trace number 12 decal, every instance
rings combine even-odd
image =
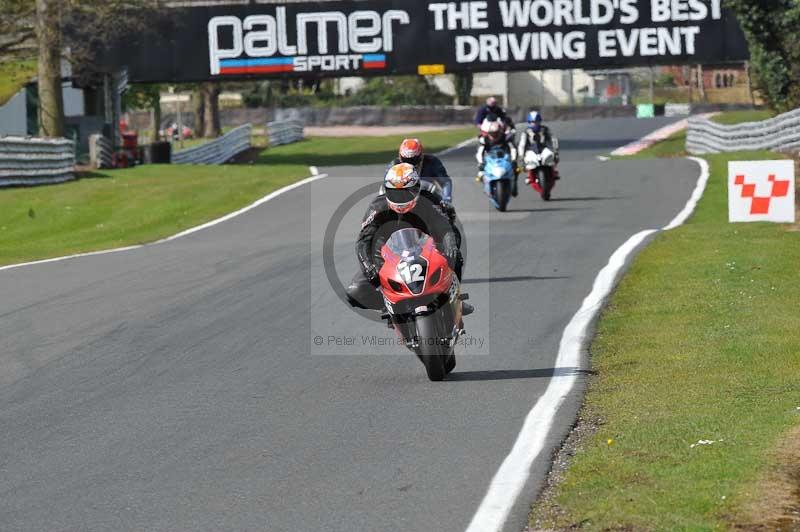
[[[423,269],[422,265],[417,263],[409,264],[405,262],[398,263],[397,269],[403,280],[407,284],[418,282],[424,282]]]

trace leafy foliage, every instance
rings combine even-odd
[[[424,77],[416,76],[398,76],[396,77],[379,77],[369,79],[363,88],[347,99],[350,105],[370,105],[387,106],[410,105],[446,105],[452,103],[450,97],[444,94]]]
[[[415,76],[371,77],[362,88],[353,94],[345,96],[337,96],[333,90],[333,84],[329,81],[298,88],[289,88],[283,81],[261,81],[254,90],[243,97],[247,107],[294,107],[315,106],[320,107],[333,106],[356,106],[363,105],[386,106],[411,105],[445,105],[451,103],[451,98],[439,91],[437,87],[423,77]]]
[[[34,24],[35,12],[35,4],[33,0],[0,0],[0,56],[9,56],[17,59],[21,58],[26,59],[34,56],[35,40]]]
[[[800,4],[794,0],[728,0],[726,5],[734,10],[748,41],[751,57],[752,72],[756,87],[770,106],[777,111],[784,111],[800,107],[800,87],[796,82],[800,77],[800,44],[796,29],[800,20]]]

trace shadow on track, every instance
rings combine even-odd
[[[445,382],[464,382],[487,381],[513,380],[560,377],[570,376],[591,375],[591,371],[582,369],[575,367],[563,367],[561,368],[546,368],[522,370],[471,371],[458,372],[457,370],[449,376]]]
[[[516,212],[521,213],[533,213],[556,212],[563,212],[574,211],[587,210],[584,208],[561,207],[557,208],[539,208],[517,209],[508,209],[507,213],[512,213]]]
[[[507,277],[496,277],[482,278],[466,279],[462,281],[462,284],[473,284],[496,283],[505,283],[529,281],[554,280],[567,279],[571,277],[563,276],[511,276]]]
[[[603,197],[599,196],[593,197],[555,197],[550,200],[552,202],[582,201],[608,201],[622,199],[629,199],[629,197],[623,196],[615,196]]]

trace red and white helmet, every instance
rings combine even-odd
[[[502,138],[504,134],[504,128],[502,122],[499,120],[492,121],[488,126],[486,134],[492,143],[498,143]]]
[[[405,163],[400,163],[390,168],[387,173],[384,179],[384,186],[387,203],[392,210],[400,214],[406,213],[412,210],[416,205],[421,189],[420,178],[415,168],[411,164]]]
[[[415,138],[404,139],[399,148],[399,157],[401,162],[410,164],[416,168],[418,172],[420,171],[424,153],[423,146],[419,140]]]

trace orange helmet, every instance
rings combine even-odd
[[[416,170],[411,164],[405,163],[395,165],[389,169],[384,179],[384,185],[387,202],[390,208],[397,213],[402,214],[409,212],[415,207],[421,190],[420,178]]]
[[[419,173],[424,153],[422,144],[417,138],[410,138],[404,140],[401,144],[399,150],[399,157],[402,162],[410,164],[416,168]]]

